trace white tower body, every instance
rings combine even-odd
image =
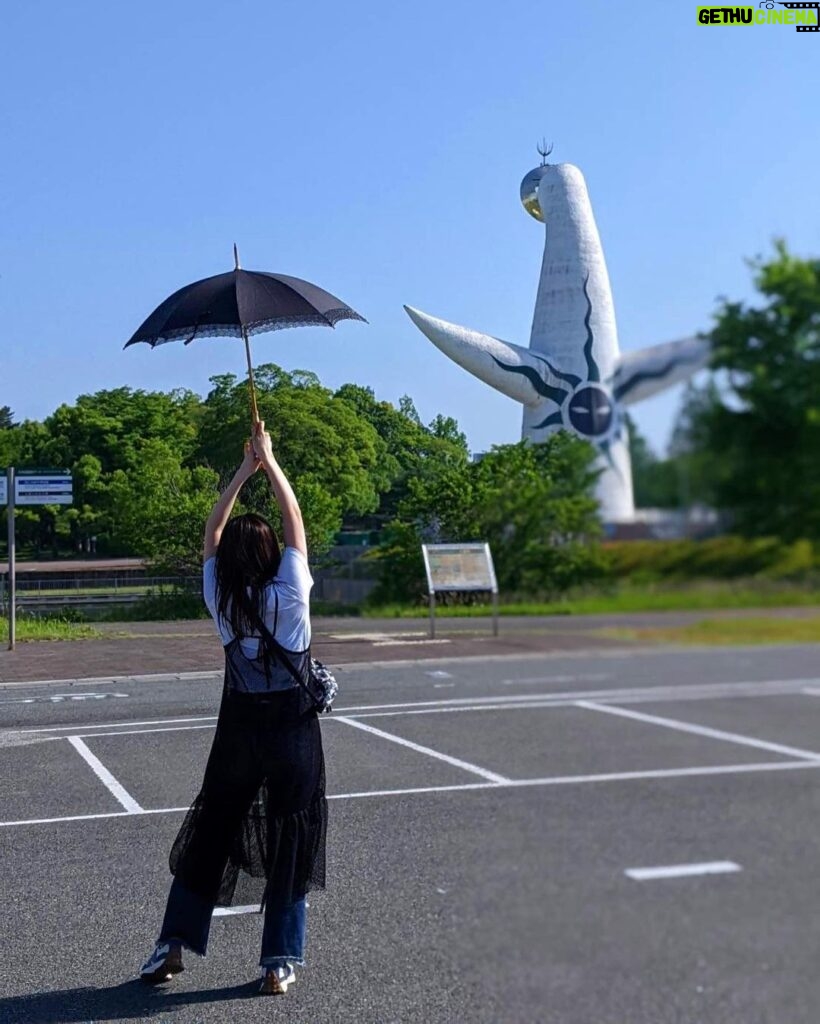
[[[530,339],[530,351],[543,353],[556,367],[580,377],[584,385],[590,378],[590,371],[599,386],[584,391],[591,399],[600,394],[599,416],[590,420],[588,430],[579,429],[563,415],[562,422],[539,427],[543,420],[534,409],[524,406],[522,436],[536,442],[564,427],[606,448],[598,457],[599,478],[597,492],[603,519],[608,522],[628,521],[635,518],[627,430],[611,399],[611,390],[599,382],[610,381],[617,367],[619,352],[614,304],[603,250],[583,174],[573,164],[544,165],[537,187],[537,197],[546,236]],[[574,401],[577,408],[584,399],[583,393]]]
[[[579,169],[568,163],[544,167],[537,190],[538,202],[545,225],[545,244],[530,338],[530,350],[542,353],[566,370],[575,368],[582,377],[586,373],[583,351],[587,338],[585,323],[590,306],[589,326],[594,338],[594,352],[602,378],[608,378],[614,373],[619,353],[614,306],[604,254],[584,178]]]

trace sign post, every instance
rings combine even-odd
[[[430,619],[430,637],[435,638],[435,596],[437,592],[486,591],[492,592],[493,616],[493,635],[498,636],[498,588],[489,543],[422,544],[422,549],[428,584]]]
[[[15,648],[16,634],[16,561],[15,538],[15,467],[9,467],[7,471],[7,491],[8,569],[8,617],[8,630],[9,634],[8,645],[8,650],[12,652]]]
[[[8,562],[9,650],[15,650],[16,632],[16,564],[15,507],[21,505],[71,504],[73,499],[72,477],[69,471],[53,470],[23,470],[18,473],[10,466],[7,470],[6,480],[0,483],[0,504],[7,502],[8,544]]]

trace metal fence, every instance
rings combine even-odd
[[[53,577],[37,578],[26,575],[17,578],[17,608],[35,611],[53,608],[106,606],[134,604],[159,591],[182,590],[191,593],[199,592],[202,580],[198,577],[142,577],[138,579],[125,579],[121,577],[65,578]],[[5,614],[7,601],[7,576],[0,576],[0,613]]]
[[[35,612],[72,608],[87,609],[132,605],[160,592],[183,591],[194,595],[201,593],[201,577],[165,577],[159,576],[125,579],[116,576],[88,578],[39,578],[24,576],[17,580],[17,609]],[[363,603],[375,585],[375,580],[339,576],[331,572],[316,570],[312,600],[355,607]],[[7,614],[7,584],[5,575],[0,575],[0,614]]]

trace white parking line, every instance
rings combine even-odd
[[[691,864],[625,869],[625,874],[629,877],[638,881],[696,876],[708,874],[730,873],[742,871],[741,866],[729,860]]]
[[[350,717],[357,720],[378,717],[390,718],[429,714],[486,711],[522,710],[574,706],[576,701],[572,700],[558,701],[546,701],[535,698],[515,698],[509,701],[489,704],[477,703],[464,706],[425,707],[417,710],[395,710],[366,713],[357,712]],[[161,726],[132,729],[117,729],[112,731],[92,732],[79,731],[74,734],[88,738],[137,735],[170,732],[192,731],[215,728],[216,718],[209,718],[204,724]],[[333,713],[322,720],[329,723],[347,720],[347,716]]]
[[[100,700],[110,698],[127,698],[129,694],[119,693],[63,693],[40,696],[4,699],[0,700],[0,704],[23,704],[46,703],[61,703],[67,701]]]
[[[616,716],[623,717],[679,731],[782,754],[787,756],[807,759],[820,762],[820,753],[800,749],[708,727],[603,704],[590,701],[577,701],[576,706]]]
[[[506,777],[465,761],[456,758],[428,747],[420,745],[396,735],[365,724],[355,719],[340,716],[335,718],[335,721],[344,723],[397,744],[442,761],[469,772],[480,776],[494,783],[505,783],[511,781]]]
[[[582,682],[590,682],[601,681],[611,677],[613,673],[592,673],[594,674],[574,675],[563,675],[511,678],[501,680],[500,684],[505,686],[559,683]]]
[[[527,696],[491,697],[483,699],[479,697],[445,701],[418,702],[419,706],[412,704],[406,708],[402,705],[366,705],[361,707],[386,707],[391,710],[361,711],[356,708],[340,709],[342,715],[360,720],[378,717],[386,718],[464,712],[545,709],[573,707],[580,706],[579,695],[534,695]],[[781,694],[782,690],[774,692],[697,693],[684,696],[674,695],[660,695],[657,691],[647,695],[621,692],[615,695],[599,691],[597,704],[606,705],[613,699],[617,699],[619,703],[630,703],[674,701],[692,701],[727,698],[747,698],[771,696]],[[75,734],[86,737],[127,735],[213,729],[217,720],[214,716],[198,720],[205,724],[154,727],[133,729],[116,728],[112,731],[94,732],[81,731],[74,725]],[[340,718],[339,714],[324,717],[323,722],[330,723]],[[104,726],[87,726],[88,729],[98,729]],[[14,730],[24,733],[32,730]]]
[[[79,736],[69,736],[68,741],[87,763],[102,782],[128,813],[143,813],[143,808],[130,795],[120,783],[91,751]]]
[[[814,680],[797,680],[739,681],[727,683],[637,687],[515,695],[509,694],[407,702],[383,704],[368,704],[336,708],[343,715],[377,712],[407,709],[442,708],[475,705],[505,704],[543,702],[560,706],[584,700],[593,700],[601,704],[613,702],[632,703],[695,700],[740,697],[761,697],[781,695],[799,695],[807,692],[803,684]],[[125,721],[14,729],[15,733],[25,734],[70,732],[76,734],[93,735],[100,729],[125,729],[137,726],[164,726],[178,724],[217,722],[217,715],[200,715],[191,717]]]
[[[173,718],[142,720],[130,720],[114,723],[89,723],[85,725],[77,724],[72,725],[30,728],[14,730],[23,734],[50,732],[72,732],[76,733],[83,730],[91,729],[95,730],[104,728],[111,729],[124,728],[130,726],[156,725],[200,722],[209,721],[216,722],[217,716],[200,716],[181,718]]]
[[[372,645],[374,648],[402,646],[426,645],[446,645],[452,642],[450,639],[442,638],[434,639],[427,638],[423,639],[395,639],[374,641]]]
[[[213,916],[230,916],[254,913],[260,914],[260,904],[255,905],[250,905],[223,907],[216,907],[213,911]]]
[[[207,729],[212,731],[216,726],[216,719],[212,719],[204,724],[142,728],[127,730],[120,730],[97,732],[80,732],[76,734],[86,738],[139,735],[147,734],[171,732],[194,731]],[[64,737],[49,737],[53,739],[58,739]]]
[[[327,800],[341,800],[478,790],[505,789],[518,789],[632,780],[663,779],[813,769],[820,768],[820,761],[801,760],[718,766],[649,770],[630,772],[550,777],[499,782],[482,782],[330,794]],[[117,818],[178,813],[185,813],[190,809],[187,805],[181,807],[142,809],[138,812],[126,811],[7,821],[0,822],[0,828]]]

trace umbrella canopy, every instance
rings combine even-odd
[[[126,347],[145,341],[152,347],[175,340],[184,340],[186,344],[201,336],[243,336],[243,329],[249,335],[291,327],[311,325],[332,326],[344,319],[364,321],[363,317],[332,294],[305,280],[278,274],[237,269],[231,272],[210,277],[183,287],[161,303],[128,341]]]
[[[163,301],[142,324],[124,347],[143,342],[153,347],[175,340],[183,340],[186,345],[199,336],[235,336],[244,338],[247,358],[254,420],[258,420],[248,337],[254,334],[291,327],[316,325],[334,327],[339,320],[350,319],[366,322],[362,316],[335,296],[311,283],[291,276],[240,269],[237,251],[234,246],[236,267],[233,271],[204,279],[185,286]]]

